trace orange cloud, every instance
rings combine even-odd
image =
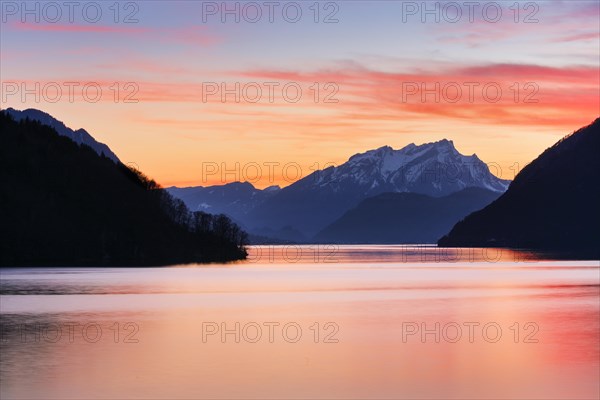
[[[570,128],[584,124],[598,116],[600,105],[598,68],[581,66],[555,67],[521,64],[489,64],[491,65],[445,67],[442,74],[435,71],[383,72],[360,67],[349,67],[309,72],[270,70],[259,70],[231,72],[226,84],[230,90],[235,84],[279,82],[272,103],[264,89],[261,100],[256,103],[249,102],[242,96],[238,103],[231,94],[222,101],[221,93],[209,96],[204,96],[205,87],[202,82],[164,82],[147,80],[134,82],[135,87],[121,88],[119,101],[124,101],[126,96],[141,103],[185,103],[209,108],[210,115],[226,119],[236,112],[239,119],[243,109],[252,110],[242,118],[256,118],[267,108],[269,115],[263,115],[263,124],[280,123],[287,118],[293,118],[297,122],[309,116],[314,120],[317,116],[329,119],[339,126],[358,121],[399,121],[408,118],[439,118],[467,120],[489,124],[532,126],[561,126]],[[137,69],[175,75],[179,72],[177,67],[148,63],[143,60],[134,61]],[[288,82],[298,83],[302,89],[302,97],[298,103],[292,103],[283,98],[281,88]],[[101,87],[104,95],[99,101],[114,102],[114,81],[96,81],[92,81]],[[339,92],[332,98],[338,102],[324,103],[325,96],[331,92],[323,89],[327,83],[334,83]],[[315,100],[314,83],[320,84],[321,92]],[[75,90],[75,101],[83,101],[81,90]],[[36,82],[26,81],[26,88],[32,88]],[[42,88],[48,82],[40,82]],[[47,94],[53,98],[51,89]]]
[[[308,73],[293,71],[280,71],[260,70],[239,72],[247,78],[309,82],[336,82],[340,88],[340,108],[358,118],[376,119],[385,118],[399,119],[404,114],[465,119],[488,123],[514,125],[556,125],[568,127],[578,126],[597,117],[600,107],[600,79],[597,68],[581,66],[554,67],[520,64],[492,64],[479,66],[459,66],[446,69],[442,74],[435,71],[420,71],[392,73],[359,68],[336,71],[327,70]]]

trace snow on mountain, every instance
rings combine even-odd
[[[444,140],[418,146],[412,143],[401,149],[395,150],[388,146],[354,155],[344,164],[317,173],[315,184],[322,187],[327,186],[332,187],[334,191],[351,184],[361,188],[365,195],[370,195],[385,192],[408,192],[425,194],[433,196],[444,196],[469,187],[479,187],[498,192],[505,192],[510,182],[498,178],[491,174],[486,164],[475,155],[467,156],[460,154],[456,149],[452,141]]]
[[[4,110],[17,121],[28,118],[49,126],[55,129],[59,135],[68,137],[79,145],[85,144],[95,150],[99,155],[103,154],[117,163],[121,162],[116,155],[115,155],[108,146],[95,140],[88,132],[83,129],[73,130],[69,128],[62,122],[42,111],[35,109],[27,109],[22,111],[11,108]]]
[[[347,162],[337,167],[331,167],[314,173],[283,189],[254,208],[244,220],[244,225],[252,229],[267,228],[275,230],[290,227],[310,237],[365,199],[383,193],[414,193],[437,197],[445,196],[469,188],[480,188],[502,193],[508,188],[509,181],[499,179],[492,174],[486,164],[475,155],[466,156],[459,153],[451,141],[443,140],[437,142],[420,145],[411,144],[397,151],[387,146],[352,156]]]
[[[247,183],[237,182],[221,186],[186,188],[168,188],[171,194],[182,199],[193,210],[200,210],[227,214],[251,233],[256,233],[277,238],[276,232],[294,231],[309,238],[365,199],[384,193],[414,193],[437,197],[445,196],[469,188],[480,188],[502,193],[507,189],[509,181],[499,179],[491,174],[486,164],[475,155],[467,156],[458,153],[452,141],[445,140],[421,145],[410,144],[399,150],[386,146],[355,155],[342,165],[315,172],[285,188],[273,187],[260,190]]]

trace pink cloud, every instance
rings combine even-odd
[[[174,29],[163,29],[162,34],[170,40],[180,43],[193,44],[191,45],[207,46],[219,43],[222,40],[208,31],[207,27],[201,26],[192,26],[190,27],[186,27]]]
[[[600,40],[600,34],[597,30],[596,32],[587,32],[575,34],[567,35],[561,37],[555,40],[565,42],[574,42],[590,40],[596,40],[596,41]]]
[[[481,66],[459,68],[457,71],[459,75],[494,78],[503,78],[523,81],[526,80],[538,82],[544,81],[558,84],[567,82],[584,84],[597,82],[599,78],[597,68],[593,67],[579,66],[571,66],[562,68],[523,64],[493,64]]]
[[[134,96],[141,103],[188,103],[211,108],[211,113],[249,118],[265,109],[275,114],[260,120],[282,121],[291,115],[314,118],[318,115],[327,115],[326,119],[340,126],[352,122],[415,120],[449,119],[468,120],[495,125],[552,126],[572,127],[581,125],[597,117],[600,106],[600,79],[597,68],[580,66],[555,67],[521,64],[491,64],[475,66],[456,65],[430,71],[416,70],[397,72],[384,72],[361,67],[308,71],[259,70],[232,72],[227,84],[230,89],[235,82],[298,82],[306,92],[299,103],[286,103],[278,93],[273,104],[264,100],[255,104],[246,101],[234,102],[230,96],[224,104],[218,94],[203,100],[203,86],[201,82],[184,83],[172,81],[145,80],[137,82],[139,90]],[[331,81],[339,86],[338,103],[328,104],[313,101],[313,93],[309,89],[316,81],[322,86]],[[496,102],[483,92],[483,86],[490,83],[500,88],[503,94]],[[102,100],[113,101],[110,88],[114,81],[99,82],[107,94]],[[472,99],[466,83],[477,82]],[[457,98],[452,88],[458,86],[462,88],[462,94]],[[518,97],[515,101],[514,82],[519,84]],[[451,87],[450,95],[442,91],[449,83]],[[525,86],[529,81],[538,86]],[[159,66],[158,72],[168,72]],[[149,68],[142,59],[142,67]],[[408,96],[406,90],[411,90]]]
[[[397,120],[409,114],[415,117],[441,117],[472,120],[495,124],[562,126],[575,126],[597,117],[600,106],[600,78],[596,67],[570,66],[562,68],[522,64],[490,64],[478,66],[458,66],[447,68],[442,72],[432,71],[415,71],[392,73],[361,68],[352,70],[306,72],[257,70],[239,72],[244,77],[271,80],[310,82],[336,82],[340,88],[340,102],[338,106],[351,118],[381,120]],[[481,90],[487,83],[501,88],[503,94],[496,103]],[[445,85],[462,87],[463,93],[455,102],[456,95],[441,92]],[[479,83],[472,100],[468,94],[468,82]],[[403,97],[403,91],[413,84],[411,95]],[[515,83],[519,83],[519,97],[515,97]]]
[[[462,19],[457,23],[442,23],[430,26],[438,33],[437,40],[442,43],[462,44],[472,48],[507,40],[515,40],[523,38],[544,43],[558,32],[564,33],[555,41],[560,42],[582,41],[598,39],[598,20],[600,16],[600,5],[597,1],[581,2],[555,0],[551,2],[538,3],[534,2],[521,3],[519,13],[515,15],[515,10],[510,3],[504,3],[503,16],[498,22],[489,22],[476,13],[477,17],[471,22]]]

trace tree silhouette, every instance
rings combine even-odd
[[[24,120],[17,123],[4,112],[0,112],[0,254],[0,266],[25,265],[94,265],[131,266],[163,265],[181,263],[226,261],[244,258],[246,254],[247,235],[225,216],[214,217],[204,213],[191,213],[181,200],[175,199],[151,179],[138,170],[112,161],[89,147],[77,144],[68,138],[58,135],[55,130],[36,121]]]

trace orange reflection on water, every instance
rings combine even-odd
[[[19,334],[9,330],[0,345],[1,398],[457,398],[549,398],[580,399],[599,397],[599,263],[570,261],[442,263],[393,262],[390,249],[352,248],[342,255],[339,263],[249,263],[191,268],[2,271],[2,296],[0,304],[3,326],[78,323],[72,344],[68,339],[23,343]],[[101,325],[103,336],[93,344],[80,335],[84,326],[93,323]],[[138,343],[125,343],[129,331],[122,329],[128,321],[139,327],[134,336]],[[119,337],[115,344],[114,325],[119,323]]]

